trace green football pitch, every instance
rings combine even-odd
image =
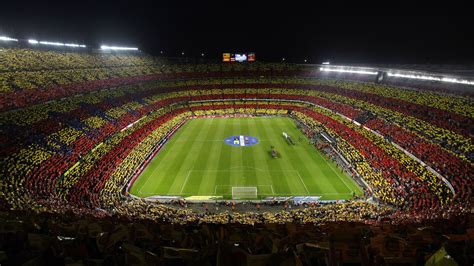
[[[321,200],[351,199],[354,191],[358,196],[363,192],[355,181],[339,169],[336,164],[326,158],[310,144],[291,118],[285,117],[251,117],[249,118],[198,118],[187,121],[171,138],[149,163],[130,189],[131,194],[140,197],[163,196],[222,196],[227,199],[232,197],[232,187],[256,187],[259,198],[275,196],[321,196]],[[258,143],[251,146],[233,146],[224,142],[226,138],[243,135],[258,138]],[[284,131],[294,140],[295,145],[290,144],[283,136]],[[271,145],[279,153],[280,157],[274,158],[271,153]]]

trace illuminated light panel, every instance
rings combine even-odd
[[[348,73],[358,74],[373,75],[377,75],[377,72],[375,72],[363,70],[346,69],[342,68],[328,68],[322,67],[321,66],[320,71],[331,72]]]
[[[466,80],[460,80],[455,78],[439,77],[434,76],[418,75],[406,74],[394,73],[390,73],[390,72],[386,75],[393,77],[397,77],[413,79],[427,80],[432,81],[436,81],[452,83],[463,84],[470,85],[474,85],[474,81]]]
[[[76,44],[66,43],[55,42],[43,41],[39,41],[39,44],[45,45],[60,46],[74,47],[79,48],[84,48],[87,46],[85,45]]]
[[[13,41],[18,42],[18,39],[8,37],[4,36],[0,36],[0,41]]]
[[[38,43],[45,45],[49,45],[60,46],[64,46],[64,43],[54,42],[41,41]]]
[[[103,50],[132,50],[137,51],[138,49],[139,48],[131,47],[123,47],[113,46],[101,45],[100,49],[101,48]]]
[[[64,46],[71,47],[76,47],[85,48],[88,46],[84,45],[74,44],[65,43]]]
[[[59,46],[76,47],[84,48],[88,47],[86,45],[76,44],[66,43],[56,42],[42,41],[38,41],[33,39],[29,39],[28,42],[31,44],[40,44],[44,45]]]

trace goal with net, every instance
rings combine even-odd
[[[256,199],[257,197],[257,187],[232,187],[232,198],[235,199]]]

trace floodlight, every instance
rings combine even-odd
[[[201,55],[203,58],[205,54],[203,53],[201,53]]]
[[[287,60],[283,57],[282,60],[283,61]]]
[[[360,70],[341,68],[328,68],[322,67],[321,66],[320,71],[333,72],[347,73],[358,74],[375,75],[377,75],[377,72],[375,72],[364,70]]]
[[[0,36],[0,41],[13,41],[18,42],[18,39],[8,37],[4,36]]]
[[[324,62],[321,63],[324,65],[329,65],[331,63],[328,61]]]
[[[64,46],[64,43],[55,42],[41,41],[38,43],[45,45],[61,46]]]
[[[64,46],[71,47],[78,47],[85,48],[86,46],[87,45],[72,44],[67,43],[65,44],[64,45]]]
[[[186,53],[182,52],[181,55],[184,55]]]
[[[139,48],[131,47],[123,47],[113,46],[101,45],[100,49],[101,48],[103,50],[132,50],[137,51],[138,49]]]
[[[39,44],[37,43],[44,45],[59,46],[76,47],[76,48],[81,47],[79,48],[84,48],[87,46],[85,45],[75,44],[67,43],[67,44],[59,42],[40,41],[39,42],[35,40],[29,40],[29,43],[35,44]]]
[[[399,77],[403,78],[416,79],[434,81],[439,81],[443,82],[454,83],[470,85],[474,85],[474,81],[466,80],[459,80],[455,78],[444,77],[440,77],[423,75],[404,74],[398,73],[390,73],[390,72],[386,75],[393,77]]]

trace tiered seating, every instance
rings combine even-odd
[[[67,52],[29,49],[7,48],[0,53],[0,92],[3,96],[0,102],[0,110],[5,110],[24,107],[43,102],[80,93],[85,93],[127,84],[133,84],[155,80],[189,78],[231,76],[290,75],[296,68],[283,65],[267,64],[255,64],[251,67],[232,65],[223,66],[219,65],[181,65],[164,67],[164,61],[140,53],[130,54],[120,54]]]
[[[473,171],[470,163],[473,150],[471,128],[473,113],[469,106],[470,100],[424,92],[419,96],[413,91],[363,83],[340,82],[308,78],[307,73],[300,74],[298,67],[275,64],[186,65],[163,66],[161,61],[142,55],[112,55],[81,53],[67,53],[26,49],[7,49],[0,57],[0,90],[2,94],[0,110],[6,111],[0,117],[2,127],[0,152],[4,158],[1,170],[0,197],[9,202],[11,208],[58,212],[71,210],[99,215],[119,214],[150,219],[164,218],[174,222],[194,221],[223,223],[229,217],[221,215],[203,217],[187,210],[178,211],[168,207],[157,206],[145,216],[139,212],[149,205],[125,196],[123,190],[146,158],[167,135],[192,116],[248,114],[253,115],[287,115],[291,109],[292,115],[312,128],[323,127],[337,142],[335,146],[351,164],[355,174],[360,175],[372,188],[371,196],[404,211],[416,211],[420,213],[430,208],[449,208],[471,197]],[[315,209],[260,216],[235,214],[232,219],[241,223],[302,221],[307,222],[322,222],[329,218],[322,209]],[[455,202],[448,187],[418,162],[382,138],[361,127],[355,126],[351,121],[362,117],[367,127],[390,139],[432,167],[452,184],[456,193]],[[385,214],[387,209],[357,202],[376,216]],[[347,216],[337,216],[361,219],[371,214],[360,215],[348,206]]]
[[[372,113],[368,111],[361,113],[359,116],[355,117],[355,119],[354,120],[361,124],[364,124],[369,120],[375,117],[376,116]]]
[[[415,265],[434,258],[430,255],[440,250],[439,239],[444,239],[442,247],[447,253],[440,256],[448,256],[460,265],[469,265],[473,255],[465,250],[472,250],[474,235],[473,226],[469,222],[470,216],[448,221],[442,220],[429,223],[394,226],[387,223],[376,225],[349,222],[327,223],[317,226],[296,224],[290,225],[261,225],[249,226],[233,224],[229,225],[211,225],[201,224],[196,231],[197,226],[183,226],[135,220],[131,223],[128,219],[116,219],[113,223],[108,219],[77,218],[71,214],[49,215],[45,218],[25,213],[15,213],[11,215],[0,213],[0,249],[5,250],[8,255],[1,259],[2,263],[8,265],[37,264],[45,263],[49,265],[69,263],[86,264],[109,264],[113,261],[125,261],[136,264],[215,264],[216,258],[220,261],[231,264],[237,261],[257,261],[261,264],[273,264],[277,261],[298,261],[305,265],[325,265],[329,257],[336,264],[360,264],[365,263],[370,265],[387,264]],[[325,205],[318,208],[318,214],[333,213],[353,218],[359,213],[371,216],[370,206],[361,206],[360,201],[342,205]],[[142,205],[135,212],[143,214],[159,208]],[[311,243],[332,243],[323,248]],[[221,215],[223,223],[226,219],[225,215]],[[301,218],[307,217],[302,210]],[[295,251],[288,252],[293,246]]]
[[[474,118],[474,110],[471,108],[466,108],[470,103],[470,98],[466,97],[444,94],[430,92],[409,88],[403,88],[371,83],[355,82],[349,82],[341,80],[328,80],[319,82],[322,84],[326,84],[326,85],[339,87],[347,89],[361,91],[367,93],[376,94],[382,96],[414,103],[456,113],[466,117]]]
[[[370,184],[371,193],[375,197],[386,203],[400,206],[404,204],[406,196],[405,192],[402,197],[391,184],[391,179],[384,177],[380,171],[374,171],[370,164],[370,160],[364,156],[358,148],[352,145],[345,139],[339,135],[329,127],[325,127],[326,131],[337,141],[336,145],[338,150],[343,154],[344,158],[350,162],[353,168],[355,175],[360,175],[364,180]],[[306,125],[314,129],[324,125],[320,121],[312,119],[310,116],[302,112],[295,112],[295,116],[302,121]]]
[[[394,141],[432,167],[448,179],[455,188],[459,198],[467,198],[467,195],[471,195],[472,185],[472,181],[470,177],[474,176],[474,171],[471,165],[467,162],[442,149],[442,148],[429,142],[424,139],[419,137],[412,133],[407,131],[396,125],[385,122],[377,119],[373,119],[367,123],[367,126],[379,132],[383,135],[389,137]]]
[[[158,71],[157,66],[162,62],[151,57],[141,54],[130,54],[126,55],[116,54],[103,54],[99,53],[95,54],[89,53],[53,51],[20,48],[8,48],[1,51],[0,56],[0,68],[2,84],[0,91],[5,92],[14,90],[31,89],[39,87],[46,88],[52,85],[62,85],[90,80],[97,80],[115,77],[140,75],[154,73]]]
[[[321,113],[317,113],[309,110],[302,110],[303,113],[321,123],[335,132],[342,137],[362,153],[365,158],[368,158],[372,167],[381,172],[382,176],[389,181],[390,185],[394,188],[396,192],[407,196],[403,198],[408,201],[408,206],[412,207],[421,208],[430,206],[434,207],[438,205],[440,199],[433,195],[436,191],[429,187],[419,175],[408,165],[406,161],[399,161],[397,157],[392,157],[394,151],[383,150],[384,142],[372,142],[377,139],[364,131],[355,130],[343,123],[338,122],[332,118]],[[443,202],[446,199],[442,198]]]

